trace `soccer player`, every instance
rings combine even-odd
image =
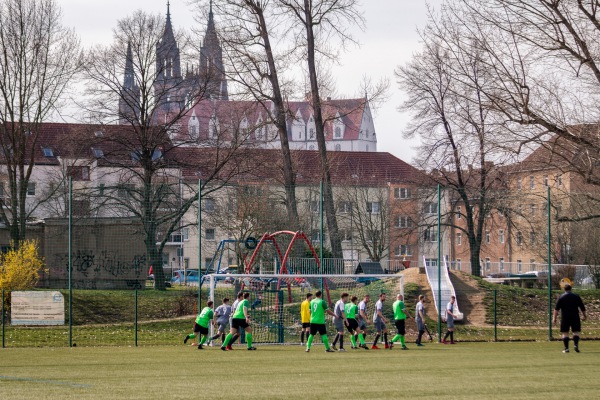
[[[388,332],[386,324],[387,320],[383,314],[383,304],[386,299],[386,294],[382,292],[379,296],[379,299],[376,303],[375,308],[375,312],[373,318],[375,329],[377,333],[374,340],[373,344],[371,348],[375,350],[379,349],[377,342],[382,335],[384,339],[385,349],[389,349],[388,338]]]
[[[211,341],[217,339],[220,335],[222,343],[225,341],[225,331],[230,322],[230,318],[232,314],[232,307],[229,303],[230,300],[228,298],[224,298],[222,304],[215,309],[215,315],[216,323],[218,327],[218,331],[211,339]]]
[[[199,338],[199,343],[197,347],[199,350],[203,350],[203,345],[207,339],[209,330],[208,329],[210,322],[214,319],[213,305],[213,301],[208,301],[206,306],[196,318],[193,331],[194,333],[185,336],[184,341],[184,345],[190,339],[194,338],[198,336]]]
[[[393,308],[395,324],[397,330],[397,334],[392,338],[390,348],[391,348],[396,341],[400,340],[402,346],[402,350],[408,350],[405,341],[405,322],[407,317],[412,318],[407,311],[403,299],[403,295],[397,294],[397,300],[393,304]]]
[[[357,321],[359,325],[359,328],[362,332],[363,341],[365,339],[368,332],[367,325],[367,305],[370,300],[370,295],[366,294],[363,299],[358,305],[358,310]],[[358,334],[354,334],[355,342],[358,338]]]
[[[339,338],[340,343],[340,347],[338,351],[343,352],[347,351],[343,348],[344,342],[344,332],[345,328],[348,324],[345,312],[345,305],[347,302],[349,295],[348,293],[344,292],[341,296],[340,300],[337,301],[334,307],[334,317],[333,322],[337,333],[335,338],[331,347],[334,351],[337,350],[336,345]]]
[[[316,297],[310,303],[311,316],[310,325],[310,334],[308,338],[306,352],[310,351],[314,337],[318,332],[321,337],[322,341],[325,346],[327,352],[335,352],[330,349],[329,343],[326,331],[325,318],[325,313],[335,317],[335,314],[329,309],[327,303],[322,298],[322,292],[318,290],[315,294]]]
[[[447,339],[450,335],[450,344],[455,344],[454,337],[454,317],[455,319],[454,310],[454,304],[456,299],[455,296],[451,296],[450,302],[447,304],[446,311],[446,315],[447,331],[442,342],[444,344],[448,344]]]
[[[585,307],[579,295],[571,292],[571,286],[567,283],[564,287],[564,292],[559,298],[556,304],[553,315],[553,323],[556,324],[557,317],[559,309],[561,312],[561,323],[560,328],[564,345],[563,353],[569,353],[569,330],[571,329],[573,333],[574,350],[578,353],[580,352],[578,344],[579,344],[581,325],[581,320],[586,321],[586,312]],[[579,310],[581,310],[582,316],[580,320]]]
[[[239,304],[243,299],[244,293],[245,292],[242,291],[238,292],[236,300],[233,302],[232,307],[231,315],[229,319],[229,324],[231,328],[232,325],[232,321],[233,315],[236,311]],[[233,349],[232,345],[237,342],[238,339],[240,335],[238,332],[236,332],[229,343],[227,347],[227,350],[233,350]]]
[[[358,296],[352,296],[350,302],[345,304],[345,312],[348,323],[347,325],[347,329],[350,334],[350,338],[352,345],[352,349],[358,349],[356,343],[357,337],[360,338],[360,348],[367,349],[368,351],[368,347],[365,344],[361,329],[359,328],[359,324],[356,318],[358,310],[357,304]]]
[[[307,340],[310,333],[310,320],[311,316],[310,309],[310,301],[312,300],[313,294],[311,293],[307,293],[306,298],[301,304],[301,322],[302,326],[301,337],[301,346],[304,346],[305,333]]]
[[[420,347],[425,345],[422,344],[422,337],[425,331],[425,323],[424,306],[423,302],[424,298],[424,295],[419,295],[418,300],[419,300],[416,306],[415,313],[415,320],[418,332],[418,337],[416,341],[416,345]]]
[[[239,303],[235,312],[233,315],[230,333],[226,337],[225,341],[221,347],[221,350],[227,350],[227,347],[230,342],[235,334],[239,334],[240,329],[244,329],[246,333],[246,341],[248,346],[247,350],[256,350],[256,348],[252,346],[252,329],[250,325],[249,312],[250,307],[248,299],[251,293],[247,292],[243,294],[243,300]]]

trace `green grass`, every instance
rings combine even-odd
[[[189,346],[120,348],[90,347],[82,348],[0,349],[0,397],[4,399],[168,399],[199,398],[222,399],[242,398],[247,399],[346,399],[351,398],[374,399],[400,398],[473,399],[561,399],[565,398],[594,399],[598,397],[600,383],[597,379],[597,367],[600,360],[600,342],[585,342],[581,343],[582,353],[561,354],[561,343],[460,343],[454,346],[428,344],[422,348],[411,347],[410,351],[351,351],[346,353],[326,354],[321,346],[315,346],[309,355],[299,346],[261,347],[255,352],[249,352],[237,347],[235,351],[226,353],[214,348],[199,351]]]

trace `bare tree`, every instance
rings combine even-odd
[[[354,42],[349,32],[349,26],[355,26],[362,27],[364,23],[356,0],[277,0],[278,7],[296,23],[291,25],[296,44],[302,50],[302,54],[305,60],[310,82],[311,104],[313,110],[316,132],[316,136],[321,163],[322,174],[324,207],[327,220],[327,225],[332,254],[336,258],[343,258],[341,240],[339,234],[332,188],[330,170],[326,147],[323,110],[320,90],[321,86],[318,73],[319,63],[329,59],[335,60],[337,54],[332,45],[333,40],[338,39],[341,47]]]
[[[0,145],[3,168],[7,176],[8,184],[8,196],[0,198],[0,220],[9,227],[11,239],[16,247],[26,236],[27,221],[36,206],[27,202],[27,193],[36,157],[39,152],[38,140],[42,124],[52,115],[61,108],[61,103],[70,83],[80,68],[82,58],[79,46],[79,40],[73,31],[61,26],[61,11],[53,0],[7,0],[0,3]]]
[[[102,122],[119,120],[124,128],[120,130],[111,130],[96,137],[95,144],[105,148],[103,179],[109,183],[96,195],[107,197],[111,207],[117,213],[134,216],[141,221],[148,260],[154,269],[156,288],[165,288],[162,264],[162,252],[172,233],[180,229],[183,216],[190,210],[194,211],[200,191],[204,196],[218,189],[249,164],[246,157],[241,160],[238,150],[247,143],[248,130],[240,125],[240,118],[233,109],[221,119],[212,136],[205,132],[203,136],[185,132],[182,128],[182,121],[189,109],[201,101],[211,86],[211,76],[191,75],[185,77],[181,75],[179,49],[167,14],[167,20],[137,10],[132,16],[119,21],[115,33],[114,43],[106,47],[98,46],[89,53],[86,68],[90,113],[98,117]],[[189,171],[194,171],[195,177],[202,182],[202,188],[198,188],[198,181],[190,178]]]

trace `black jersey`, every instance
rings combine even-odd
[[[574,293],[570,292],[566,292],[560,296],[555,306],[555,310],[560,310],[562,318],[579,318],[579,308],[581,311],[585,311],[585,307],[582,301],[580,296]]]

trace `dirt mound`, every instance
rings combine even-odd
[[[424,273],[419,273],[419,268],[410,268],[403,271],[402,274],[404,277],[404,284],[411,283],[418,285],[421,292],[425,297],[424,302],[424,306],[427,317],[433,319],[437,319],[434,301],[431,289],[427,280],[427,275]],[[419,300],[414,299],[410,299],[415,302]]]

